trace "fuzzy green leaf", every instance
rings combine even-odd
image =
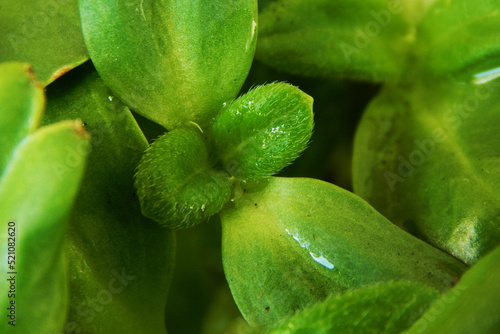
[[[476,333],[500,333],[500,247],[498,247],[483,258],[468,271],[463,276],[455,287],[447,292],[432,305],[429,309],[409,330],[407,334],[455,333],[459,334]]]
[[[323,300],[328,296],[380,282],[394,280],[404,280],[422,283],[441,291],[447,290],[466,268],[463,263],[414,237],[395,226],[360,198],[349,192],[323,181],[301,178],[274,178],[244,183],[234,197],[234,206],[226,208],[221,212],[223,234],[222,247],[224,270],[234,298],[241,312],[251,326],[271,327],[293,315],[297,311]]]
[[[63,243],[67,227],[67,220],[78,190],[84,171],[86,154],[89,147],[88,136],[82,128],[80,122],[67,121],[43,127],[29,135],[19,144],[0,182],[0,222],[5,230],[0,237],[0,243],[3,260],[0,264],[1,271],[6,275],[0,285],[2,291],[1,306],[5,313],[14,317],[3,317],[2,333],[37,333],[48,334],[61,332],[64,327],[69,296],[67,286],[67,270],[63,252]],[[69,165],[69,154],[73,151],[79,152],[83,157],[78,164]],[[57,174],[56,165],[68,166],[68,172],[62,175]],[[8,231],[9,222],[16,225]],[[4,311],[12,306],[15,312]],[[14,232],[15,235],[8,236],[7,232]],[[13,249],[14,255],[7,252]],[[13,321],[11,326],[7,321]]]
[[[69,271],[70,307],[65,328],[66,332],[99,333],[165,333],[164,310],[172,272],[175,241],[174,235],[141,215],[139,203],[133,185],[133,175],[142,153],[147,148],[147,142],[130,112],[120,101],[112,96],[109,90],[91,67],[86,65],[72,71],[48,87],[48,107],[43,122],[47,124],[66,118],[80,118],[91,136],[91,151],[88,157],[88,167],[71,216],[65,249]],[[73,164],[84,158],[71,150],[68,158]],[[60,165],[57,171],[63,175],[67,173],[66,166]]]
[[[482,85],[458,83],[452,81],[430,82],[417,81],[412,85],[386,87],[367,109],[359,125],[355,141],[353,165],[354,191],[394,223],[471,265],[500,243],[500,143],[498,115],[500,107],[500,81],[496,80]]]
[[[215,147],[222,160],[223,168],[232,175],[243,178],[256,178],[270,176],[289,164],[304,150],[311,136],[313,128],[312,98],[295,87],[284,83],[275,83],[255,88],[237,99],[223,109],[216,119],[213,129],[213,138]]]
[[[411,26],[406,14],[410,12],[412,17],[418,16],[419,11],[409,5],[396,1],[374,0],[367,1],[295,0],[281,0],[268,5],[259,17],[260,24],[256,58],[263,62],[280,70],[302,75],[317,77],[345,77],[378,81],[399,79],[405,67],[407,50],[413,41]]]
[[[316,304],[310,308],[300,312],[287,321],[267,333],[269,334],[289,334],[312,333],[316,334],[341,333],[391,333],[398,334],[410,327],[413,322],[439,297],[439,293],[435,290],[422,284],[400,281],[396,282],[381,283],[371,286],[354,290],[338,296],[333,296],[320,303]]]
[[[210,169],[208,161],[208,153],[205,140],[202,133],[194,124],[190,124],[193,129],[187,128],[179,128],[163,135],[150,146],[141,159],[135,179],[137,194],[141,202],[142,213],[162,225],[171,229],[176,229],[192,227],[220,211],[225,203],[230,200],[231,192],[231,182],[228,174]]]
[[[4,63],[0,65],[0,170],[0,179],[3,171],[11,159],[19,142],[27,135],[35,130],[39,125],[45,102],[42,88],[33,75],[29,65],[22,63]]]
[[[257,0],[214,1],[210,0],[129,1],[110,1],[80,0],[80,7],[84,34],[91,58],[97,69],[112,90],[135,111],[170,130],[189,121],[193,121],[205,128],[225,102],[232,100],[237,94],[247,75],[253,58],[257,34]]]
[[[43,85],[47,85],[68,71],[86,61],[88,57],[81,30],[77,0],[45,0],[41,1],[23,0],[2,0],[0,7],[0,62],[9,61],[20,61],[32,64],[34,72]]]

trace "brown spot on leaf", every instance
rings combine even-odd
[[[88,140],[90,137],[89,133],[83,128],[83,122],[82,124],[81,120],[75,120],[73,126],[73,130],[74,130],[76,134]]]
[[[59,69],[53,73],[53,80],[55,80],[59,78],[72,69],[72,66],[63,66],[63,67]]]

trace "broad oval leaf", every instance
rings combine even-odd
[[[243,95],[224,108],[217,117],[212,132],[215,149],[222,159],[223,168],[232,175],[246,179],[250,178],[267,177],[277,172],[292,162],[305,148],[311,136],[313,129],[313,114],[312,109],[313,99],[299,89],[291,85],[283,83],[274,83],[258,87]]]
[[[110,1],[80,0],[80,7],[84,34],[90,56],[98,71],[112,90],[135,111],[170,130],[189,121],[193,121],[205,128],[225,102],[232,100],[237,94],[247,75],[253,58],[257,33],[257,0],[208,0],[130,1]]]
[[[477,263],[468,271],[463,276],[454,288],[443,294],[415,324],[408,330],[407,334],[455,333],[459,334],[476,333],[498,333],[500,329],[500,265],[500,248],[499,246]]]
[[[267,334],[333,333],[391,333],[398,334],[410,327],[427,308],[439,297],[439,293],[434,289],[419,283],[399,281],[395,282],[385,282],[347,292],[341,295],[329,297],[324,301],[298,313],[272,330]]]
[[[244,183],[234,199],[234,206],[226,208],[221,212],[223,234],[222,247],[224,270],[234,298],[241,312],[251,326],[271,327],[293,315],[297,311],[323,300],[328,296],[379,282],[394,280],[405,280],[421,283],[442,291],[446,291],[467,267],[456,259],[416,238],[395,226],[360,198],[349,192],[323,181],[301,178],[274,178]]]
[[[36,76],[45,86],[73,68],[88,60],[87,52],[82,34],[78,9],[78,0],[46,0],[42,1],[22,0],[3,0],[0,9],[0,62],[9,61],[19,61],[31,63]]]
[[[81,122],[67,121],[41,128],[26,137],[18,146],[0,182],[0,221],[5,229],[0,238],[2,259],[0,268],[7,277],[1,280],[2,295],[0,300],[2,308],[7,315],[2,322],[3,333],[35,333],[49,334],[62,332],[65,324],[69,297],[67,282],[67,268],[63,252],[64,238],[68,228],[67,220],[77,194],[85,167],[85,157],[89,147],[89,138],[81,126]],[[77,165],[68,165],[68,151],[78,151],[83,157]],[[61,175],[56,172],[56,165],[67,165],[68,173]]]
[[[15,149],[21,140],[27,135],[35,130],[39,126],[45,103],[45,99],[41,85],[35,78],[29,65],[24,63],[4,63],[0,65],[0,170],[0,179],[5,168],[13,156]]]
[[[395,224],[471,265],[500,243],[500,160],[500,144],[498,114],[500,106],[500,81],[496,80],[482,85],[458,83],[451,81],[430,82],[418,81],[408,86],[387,86],[366,110],[357,130],[354,147],[353,172],[354,190]]]
[[[163,135],[148,148],[141,159],[135,177],[135,185],[140,202],[142,213],[165,227],[172,229],[178,229],[192,227],[220,211],[225,203],[229,201],[231,196],[231,181],[228,174],[213,170],[209,164],[207,147],[202,132],[191,123],[191,128],[179,128]]]
[[[65,328],[65,332],[106,333],[165,333],[164,309],[172,273],[175,247],[175,235],[140,214],[140,205],[133,186],[133,175],[142,153],[147,147],[147,142],[130,112],[120,101],[112,96],[110,91],[95,72],[89,63],[72,71],[48,87],[47,96],[49,102],[42,122],[49,124],[65,118],[80,118],[91,136],[91,150],[87,157],[88,167],[72,212],[64,251],[68,262],[69,274],[70,304]],[[85,158],[76,151],[68,151],[68,158],[72,165]],[[64,176],[68,166],[60,165],[56,170]]]

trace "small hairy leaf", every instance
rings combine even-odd
[[[341,295],[329,297],[324,301],[296,314],[290,319],[268,332],[268,334],[291,334],[312,333],[316,334],[341,333],[391,333],[398,334],[410,327],[413,322],[424,312],[439,295],[438,291],[422,284],[402,281],[381,283],[367,287],[354,290]]]
[[[311,136],[313,128],[312,98],[294,86],[283,83],[274,83],[255,88],[246,94],[240,97],[224,108],[218,116],[214,125],[212,134],[217,153],[221,156],[224,169],[232,175],[246,179],[251,178],[267,177],[277,172],[290,163],[304,150]]]
[[[179,128],[163,135],[147,149],[140,162],[135,179],[135,184],[141,204],[142,213],[147,217],[153,219],[163,226],[173,229],[187,228],[197,224],[219,212],[223,205],[231,198],[231,183],[229,177],[226,173],[213,170],[209,167],[206,143],[202,133],[199,129]]]

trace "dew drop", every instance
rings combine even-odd
[[[489,70],[474,75],[474,81],[473,79],[474,84],[478,84],[477,85],[486,83],[494,80],[500,77],[500,67]]]

